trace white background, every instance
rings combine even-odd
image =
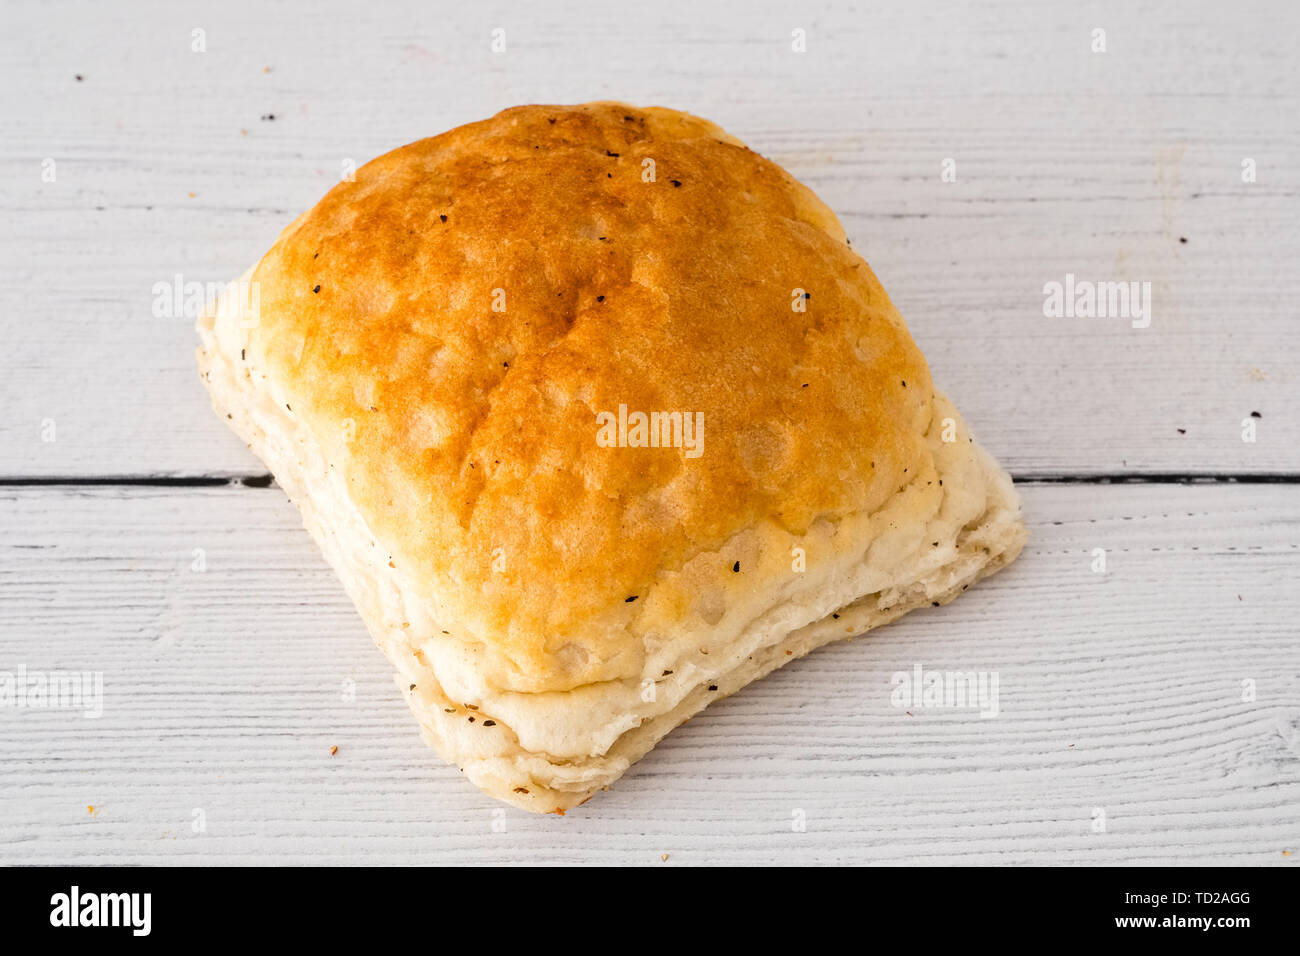
[[[663,864],[718,862],[1294,863],[1300,856],[1300,328],[1300,66],[1300,13],[1292,2],[740,4],[490,3],[46,3],[4,0],[0,27],[0,670],[102,670],[104,716],[0,707],[0,862],[601,862]],[[155,318],[152,286],[175,276],[217,282],[238,276],[354,162],[518,103],[612,99],[682,108],[713,119],[813,187],[837,213],[906,318],[939,383],[1021,484],[1032,539],[1019,562],[958,601],[800,661],[708,710],[674,733],[613,788],[561,820],[499,807],[424,748],[384,662],[281,491],[256,480],[266,470],[212,414],[194,370],[192,318]],[[892,708],[890,676],[914,666],[999,673],[1002,714]],[[1066,276],[1153,284],[1151,328],[1113,319],[1044,319],[1042,286]],[[1256,442],[1242,442],[1242,421],[1255,412]],[[1093,573],[1093,548],[1107,549],[1107,573]],[[807,53],[791,51],[793,29],[807,31]],[[956,160],[957,183],[940,181],[944,159]],[[506,52],[490,52],[495,27],[506,31]],[[206,53],[191,52],[194,29],[205,30]],[[1257,182],[1241,182],[1245,158],[1255,160]]]

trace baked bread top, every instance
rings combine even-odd
[[[491,686],[536,693],[641,677],[662,642],[697,640],[738,608],[759,613],[792,586],[791,544],[808,539],[831,543],[845,518],[869,516],[933,469],[927,440],[935,398],[926,363],[875,276],[850,246],[833,212],[788,174],[705,120],[672,110],[597,103],[573,107],[526,105],[396,150],[365,165],[286,229],[254,271],[260,297],[259,322],[243,332],[247,367],[315,438],[399,578]],[[685,447],[603,447],[599,413],[617,414],[638,412],[702,414],[702,454]],[[936,496],[918,491],[909,501],[920,525],[938,506]],[[859,520],[854,541],[829,544],[809,565],[880,531]]]

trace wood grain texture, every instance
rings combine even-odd
[[[153,285],[179,274],[202,283],[230,280],[259,257],[283,227],[338,180],[345,158],[362,162],[390,148],[522,102],[617,98],[682,107],[715,119],[815,187],[837,212],[905,315],[935,374],[986,443],[1017,474],[1144,472],[1300,472],[1300,321],[1300,229],[1300,68],[1294,55],[1300,17],[1290,2],[1041,5],[993,0],[962,4],[600,4],[576,0],[517,9],[505,4],[313,4],[311,16],[263,2],[104,4],[6,0],[0,37],[0,222],[0,306],[7,334],[0,361],[0,476],[249,474],[261,468],[211,417],[193,371],[191,318],[152,316]],[[1069,272],[1091,280],[1152,282],[1154,318],[1146,330],[1116,319],[1044,319],[1042,286]],[[1255,444],[1240,440],[1241,423],[1254,410],[1262,415]],[[791,52],[791,30],[806,29],[808,53]],[[1090,52],[1093,28],[1107,29],[1107,52]],[[1242,159],[1257,162],[1258,182],[1241,183]],[[506,52],[489,52],[493,28],[506,30]],[[206,30],[206,53],[191,53],[192,30]],[[940,181],[941,162],[956,160],[957,182]],[[44,159],[56,160],[56,181],[41,181]],[[45,422],[54,422],[56,441],[41,440]]]
[[[944,609],[919,612],[864,639],[832,645],[715,705],[674,733],[613,788],[564,818],[536,817],[494,804],[424,747],[381,656],[278,488],[0,489],[0,670],[102,670],[104,715],[95,721],[71,710],[0,709],[0,862],[362,863],[517,862],[686,863],[837,862],[960,863],[1294,863],[1300,852],[1300,504],[1292,487],[1219,485],[1186,487],[1029,485],[1023,489],[1033,538],[1019,562]],[[891,676],[915,666],[999,674],[1000,715],[987,720],[970,710],[893,707]],[[1108,550],[1107,574],[1092,572],[1093,548]],[[1096,807],[1106,811],[1106,833],[1091,831]],[[206,813],[206,832],[190,828],[195,808]],[[1257,700],[1242,700],[1245,679],[1256,681]],[[193,571],[194,548],[203,548],[206,571]],[[345,681],[355,681],[355,701],[344,700]],[[796,812],[804,813],[806,832],[792,830]]]

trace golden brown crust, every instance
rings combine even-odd
[[[849,251],[836,219],[807,189],[708,122],[669,110],[595,105],[521,108],[381,157],[293,223],[256,269],[260,310],[232,289],[199,322],[199,367],[219,412],[274,471],[390,661],[427,741],[488,793],[531,810],[561,812],[606,788],[668,731],[714,701],[823,643],[872,629],[914,608],[945,602],[1015,558],[1025,538],[1016,495],[1005,472],[975,444],[955,407],[932,387],[925,364],[867,265]],[[617,409],[698,414],[705,420],[703,451],[602,446],[596,415]]]
[[[516,691],[558,690],[639,675],[646,654],[638,616],[659,573],[717,549],[745,529],[768,523],[798,536],[816,521],[875,511],[922,467],[934,393],[925,362],[868,265],[849,248],[832,213],[789,175],[705,121],[668,110],[591,103],[576,107],[527,106],[406,146],[367,164],[288,228],[257,268],[261,321],[246,337],[249,367],[266,375],[347,482],[352,499],[410,590],[428,600],[437,619]],[[703,413],[704,454],[690,459],[680,449],[598,448],[596,413],[630,409]],[[806,290],[805,312],[792,309],[796,289]]]

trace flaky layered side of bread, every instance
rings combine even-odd
[[[228,299],[200,320],[200,368],[216,407],[288,491],[390,661],[428,742],[489,794],[534,811],[566,810],[606,787],[674,727],[715,700],[826,642],[861,633],[922,605],[944,602],[1017,556],[1025,535],[1008,476],[974,443],[958,413],[936,388],[902,320],[832,214],[804,186],[709,123],[674,111],[590,103],[579,107],[523,107],[396,151],[370,163],[291,225],[245,280],[257,290],[255,302]],[[679,447],[608,447],[597,441],[598,415],[620,409],[699,414],[704,436],[698,457]]]

